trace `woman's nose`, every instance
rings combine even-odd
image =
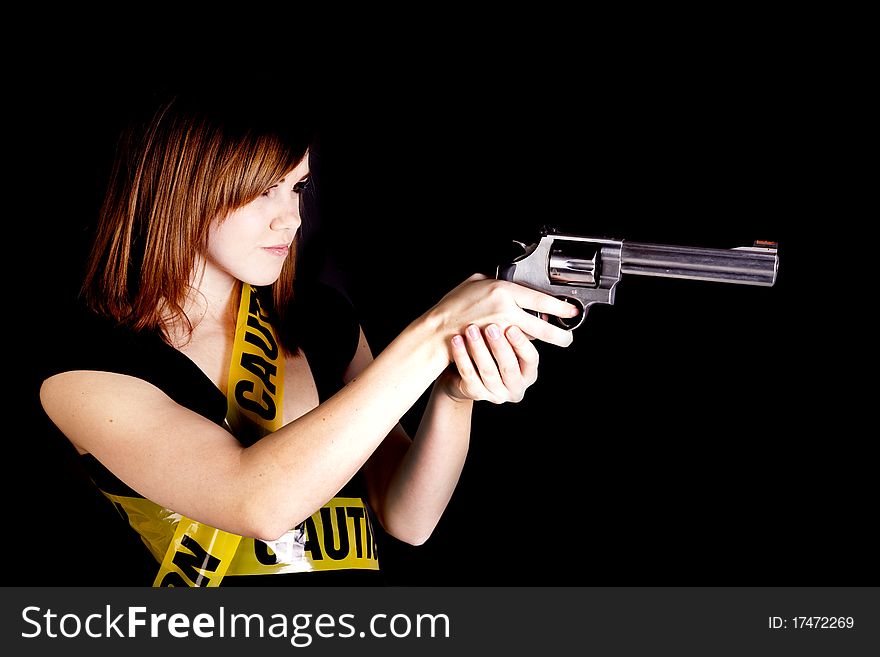
[[[276,230],[292,229],[294,232],[301,224],[301,212],[299,199],[299,195],[291,195],[292,198],[285,200],[278,208],[272,220],[271,227]]]

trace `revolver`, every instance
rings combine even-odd
[[[768,286],[774,286],[778,269],[777,244],[773,242],[758,241],[752,246],[729,249],[707,248],[633,242],[624,240],[579,236],[544,227],[541,232],[539,241],[530,245],[514,242],[523,252],[510,262],[497,267],[496,278],[508,280],[555,296],[578,306],[581,312],[572,319],[553,317],[553,321],[563,328],[573,330],[582,324],[590,306],[597,303],[614,304],[616,286],[624,274]]]

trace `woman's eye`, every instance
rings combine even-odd
[[[276,189],[277,185],[273,185],[273,186],[264,191],[264,192],[260,195],[264,197],[268,197],[270,196],[274,189]]]
[[[311,182],[311,178],[306,178],[296,183],[293,187],[293,192],[297,194],[301,193],[308,188]]]

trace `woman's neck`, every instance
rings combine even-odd
[[[219,270],[206,263],[197,263],[196,272],[192,278],[182,307],[187,321],[175,321],[171,327],[166,324],[166,332],[175,345],[181,346],[189,342],[192,337],[191,333],[218,330],[234,330],[238,296],[240,292],[240,282],[229,274]]]

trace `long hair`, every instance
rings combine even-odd
[[[314,137],[311,124],[290,115],[285,103],[266,103],[253,98],[200,91],[165,95],[145,120],[134,121],[122,134],[101,211],[82,290],[85,301],[96,312],[134,330],[157,329],[181,321],[192,331],[192,326],[183,310],[197,255],[206,252],[210,224],[252,201],[298,164],[307,153]],[[285,313],[293,294],[296,248],[292,248],[267,301],[281,324],[285,323]],[[283,345],[290,351],[295,345]]]

